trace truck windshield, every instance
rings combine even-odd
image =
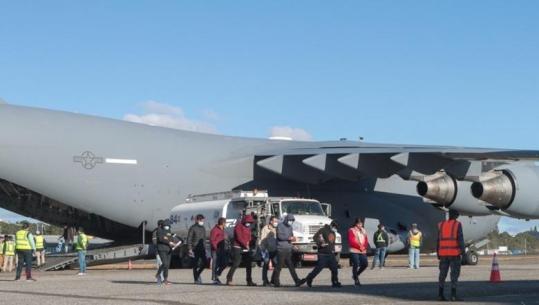
[[[319,203],[314,201],[282,201],[282,210],[283,214],[285,213],[295,215],[314,215],[323,216],[325,215]]]

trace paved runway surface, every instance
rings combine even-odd
[[[175,283],[168,287],[158,287],[153,280],[154,270],[91,270],[88,276],[82,277],[75,276],[76,271],[48,272],[36,272],[37,283],[13,282],[13,275],[0,273],[0,297],[1,301],[10,300],[5,304],[54,304],[58,305],[91,304],[231,304],[239,305],[290,304],[326,305],[339,304],[347,305],[356,304],[428,304],[435,303],[437,291],[437,270],[434,259],[425,260],[425,266],[418,270],[410,270],[405,268],[405,258],[394,258],[385,270],[367,270],[361,278],[363,285],[360,289],[352,286],[351,269],[347,266],[340,271],[340,278],[345,287],[341,289],[334,289],[329,286],[329,271],[323,271],[311,289],[304,287],[300,288],[288,287],[278,289],[261,287],[246,287],[244,279],[245,274],[243,268],[238,271],[235,279],[238,286],[232,287],[207,285],[193,285],[191,270],[171,270],[170,280]],[[500,261],[503,283],[497,284],[488,283],[490,272],[490,260],[484,257],[480,266],[464,267],[461,279],[460,294],[467,303],[482,304],[539,304],[539,257],[529,257],[527,258],[505,258]],[[288,272],[285,269],[282,274],[283,284],[292,285]],[[261,268],[255,268],[254,278],[259,280]],[[207,270],[203,276],[205,283],[209,283],[210,275]],[[305,276],[310,269],[299,269],[300,276]]]

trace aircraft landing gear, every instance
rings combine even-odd
[[[462,263],[462,265],[469,265],[474,266],[478,264],[479,260],[479,256],[475,250],[467,249],[467,250],[463,256]]]

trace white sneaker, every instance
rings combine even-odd
[[[82,273],[79,273],[76,275],[80,276],[84,276],[86,274]]]

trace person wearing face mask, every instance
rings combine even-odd
[[[233,286],[233,277],[236,270],[243,261],[246,267],[246,278],[247,286],[257,286],[252,280],[252,256],[250,252],[251,232],[253,225],[255,221],[251,215],[245,215],[242,219],[234,228],[234,243],[232,251],[232,255],[233,263],[227,275],[227,285]]]
[[[337,288],[341,288],[342,286],[338,279],[338,263],[335,254],[335,245],[337,229],[337,223],[333,220],[330,224],[326,224],[319,230],[315,234],[313,238],[317,245],[318,251],[317,255],[318,257],[317,265],[309,275],[304,279],[300,281],[300,285],[306,282],[309,287],[312,287],[312,282],[321,271],[325,268],[329,268],[331,272],[332,287]]]
[[[170,222],[168,219],[163,221],[163,226],[157,229],[157,248],[158,254],[162,263],[159,268],[156,275],[157,284],[161,285],[163,282],[166,286],[171,284],[168,280],[168,271],[170,266],[172,251],[172,249],[175,245],[173,241],[173,236],[170,229]]]
[[[212,261],[212,276],[213,284],[218,285],[222,284],[219,277],[227,266],[227,245],[228,237],[225,228],[226,222],[226,218],[222,217],[218,219],[218,222],[215,226],[210,232],[210,238]]]
[[[352,271],[355,284],[357,287],[361,286],[359,279],[359,277],[364,270],[368,267],[367,252],[369,245],[368,239],[368,235],[367,231],[363,227],[363,222],[361,218],[357,218],[354,223],[352,227],[348,231],[348,239],[350,250],[350,258],[352,262],[353,267]]]
[[[207,258],[206,254],[205,243],[206,233],[204,225],[204,216],[200,214],[195,217],[195,224],[192,225],[188,231],[187,244],[190,256],[193,257],[193,275],[195,284],[202,284],[201,275],[206,266]]]
[[[263,286],[269,286],[270,284],[268,277],[268,271],[271,263],[273,262],[275,266],[274,260],[277,255],[277,248],[276,229],[278,225],[278,220],[275,216],[271,216],[267,225],[263,227],[261,233],[258,245],[261,251],[263,259],[263,268],[262,272]]]
[[[278,262],[272,275],[272,282],[275,287],[280,287],[280,273],[282,269],[286,264],[294,281],[296,286],[300,286],[300,280],[296,272],[295,267],[292,260],[293,244],[296,240],[293,233],[293,224],[296,218],[291,214],[287,214],[284,219],[284,221],[278,224],[277,229],[277,252]]]
[[[418,228],[417,224],[412,224],[412,227],[408,234],[409,252],[409,269],[419,269],[420,265],[420,250],[422,243],[422,232]]]

